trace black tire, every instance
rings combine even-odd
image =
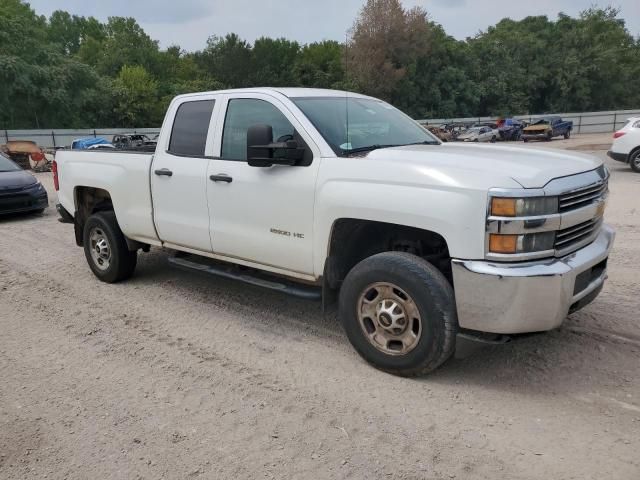
[[[571,130],[567,130],[564,135],[564,139],[569,139],[571,135]]]
[[[350,271],[345,279],[340,292],[339,307],[339,317],[349,340],[358,353],[369,363],[375,367],[392,374],[409,377],[422,375],[433,371],[450,358],[455,349],[455,341],[458,325],[453,288],[441,272],[425,260],[414,255],[402,252],[387,252],[374,255],[360,262]],[[420,316],[421,327],[415,347],[405,354],[394,355],[385,353],[373,345],[367,338],[361,325],[358,313],[360,297],[376,282],[387,282],[396,286],[407,294],[416,306]]]
[[[495,135],[493,136],[492,137],[490,143],[496,143],[497,139]]]
[[[521,139],[523,140],[523,142],[527,143],[528,141],[528,139],[526,138]]]
[[[629,164],[632,170],[637,173],[640,173],[640,149],[636,150],[630,154],[629,159]]]
[[[88,263],[92,271],[97,278],[106,283],[115,283],[126,279],[132,276],[136,267],[137,261],[137,252],[128,249],[124,235],[120,229],[114,211],[105,211],[93,214],[86,221],[83,232],[83,240],[85,255]],[[109,253],[109,261],[107,266],[100,266],[92,253],[92,239],[91,237],[93,232],[99,232],[102,237],[106,239]]]
[[[552,132],[548,132],[546,137],[546,141],[552,141],[553,135],[553,133]]]

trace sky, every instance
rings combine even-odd
[[[81,16],[93,16],[104,21],[110,16],[133,16],[152,38],[159,41],[162,48],[176,44],[189,51],[202,49],[210,35],[222,36],[233,31],[250,42],[262,36],[281,37],[306,43],[328,39],[343,41],[365,0],[110,0],[30,0],[29,2],[38,14],[50,15],[53,10],[61,9]],[[620,18],[625,19],[628,30],[635,36],[640,36],[640,0],[614,0],[602,2],[594,0],[402,0],[405,7],[421,6],[428,11],[432,20],[442,25],[447,33],[459,39],[474,35],[506,17],[518,20],[530,15],[545,15],[554,19],[560,11],[572,16],[594,5],[602,7],[610,4],[621,9]]]

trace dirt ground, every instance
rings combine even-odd
[[[468,358],[452,360],[434,374],[420,379],[400,379],[369,368],[347,343],[333,312],[323,318],[319,305],[226,280],[205,277],[171,268],[162,249],[141,256],[134,279],[114,286],[100,283],[90,272],[80,248],[75,247],[72,227],[58,223],[50,174],[39,174],[51,194],[51,206],[44,215],[0,219],[0,479],[15,479],[354,478],[459,479],[640,479],[640,176],[621,164],[606,160],[612,174],[607,221],[615,226],[618,236],[609,263],[609,279],[602,294],[587,308],[570,316],[559,330],[480,350]],[[539,146],[593,150],[602,157],[611,135],[587,135],[567,141],[559,140]]]

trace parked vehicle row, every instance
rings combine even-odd
[[[506,335],[550,330],[562,324],[568,313],[584,307],[599,294],[607,277],[607,260],[616,233],[603,222],[610,175],[600,159],[591,156],[531,149],[475,148],[463,143],[442,143],[390,104],[362,95],[319,89],[256,88],[181,95],[170,104],[155,153],[59,150],[53,175],[62,219],[74,225],[76,245],[83,247],[88,265],[98,279],[111,283],[133,276],[139,252],[157,246],[179,252],[169,260],[180,268],[217,275],[325,302],[337,296],[339,318],[351,343],[364,359],[386,372],[410,376],[431,372],[452,356],[459,338],[496,341]]]
[[[484,123],[468,124],[454,123],[437,126],[427,126],[426,128],[444,142],[452,141],[475,142],[518,141],[542,140],[549,141],[554,137],[561,136],[568,139],[573,128],[573,121],[563,121],[560,116],[549,116],[541,118],[530,124],[526,122],[512,118],[500,119],[495,123]]]
[[[640,173],[640,117],[631,117],[626,123],[623,128],[614,133],[614,140],[611,148],[607,155],[614,160],[629,164],[634,172]]]

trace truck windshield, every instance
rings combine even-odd
[[[425,129],[391,105],[379,100],[344,96],[346,97],[308,97],[292,98],[292,100],[310,120],[338,156],[348,156],[349,154],[396,146],[419,144],[440,144],[439,140]]]
[[[5,154],[0,153],[0,172],[17,171],[21,168],[17,166],[13,161],[8,158],[3,155]]]

